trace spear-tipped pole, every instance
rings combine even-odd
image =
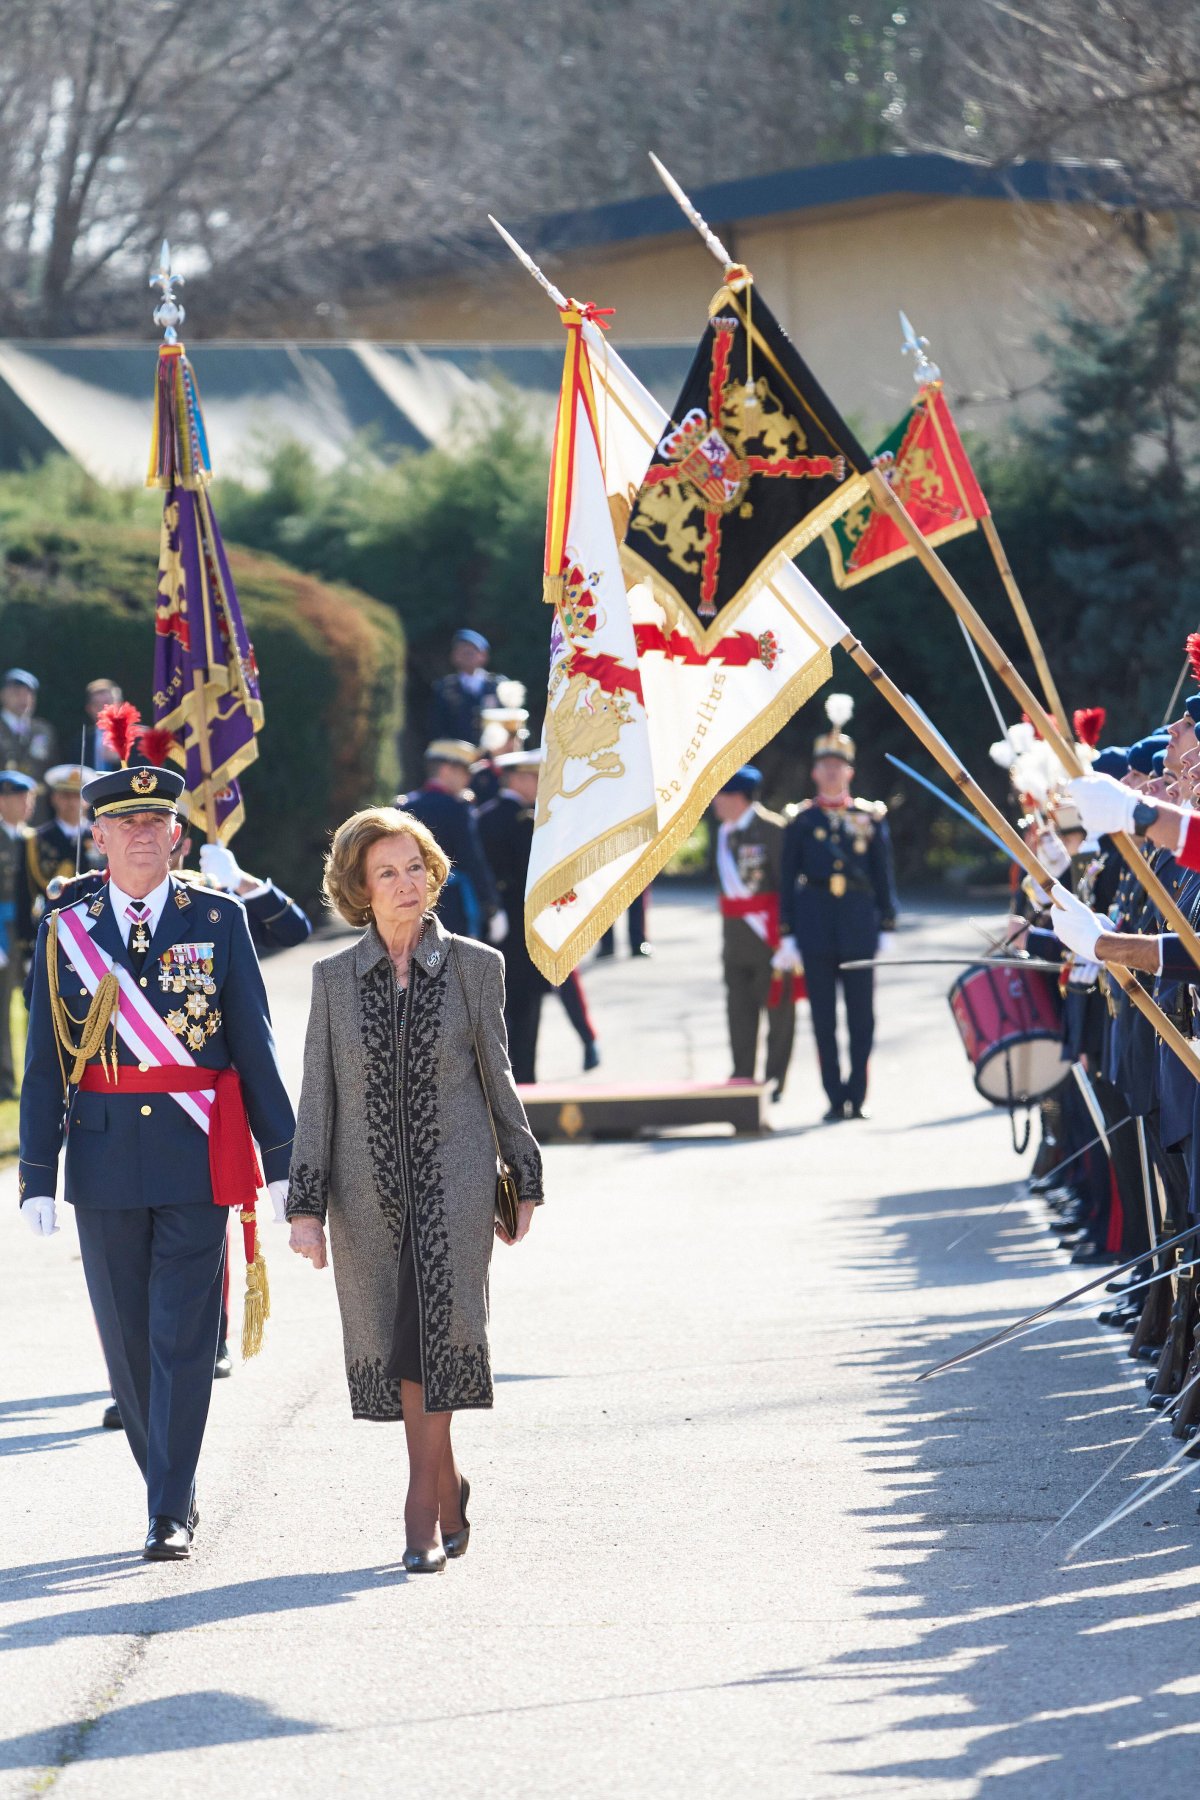
[[[719,238],[657,155],[651,152],[650,159],[658,175],[681,209],[694,226],[714,257],[727,269],[733,265],[734,259]]]
[[[487,214],[488,220],[526,270],[543,289],[561,311],[569,305],[567,299],[518,242],[493,215]]]
[[[903,337],[902,354],[913,356],[913,378],[918,388],[941,379],[941,369],[929,358],[929,339],[917,334],[904,311],[900,309],[899,314]]]
[[[185,321],[185,309],[173,291],[174,286],[183,284],[184,276],[172,271],[169,241],[164,236],[159,255],[159,267],[150,276],[148,286],[160,288],[160,297],[153,314],[153,322],[163,330],[164,343],[173,344],[178,343],[178,327]]]

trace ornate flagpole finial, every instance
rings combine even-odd
[[[928,356],[929,340],[916,334],[912,324],[902,309],[899,314],[903,335],[902,354],[910,354],[914,357],[913,374],[915,383],[920,386],[940,380],[942,371]]]
[[[160,288],[161,297],[153,313],[153,322],[163,330],[164,342],[172,345],[178,342],[178,327],[184,322],[185,310],[173,291],[173,285],[182,284],[184,276],[172,273],[169,241],[165,237],[161,247],[158,270],[150,276],[148,286]]]
[[[493,215],[487,214],[488,220],[527,271],[538,283],[561,311],[567,307],[568,303],[567,299],[516,240]]]
[[[730,253],[676,180],[657,155],[650,151],[650,159],[660,178],[685,215],[694,226],[712,254],[727,269],[733,267],[734,263]]]

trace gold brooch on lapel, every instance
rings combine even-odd
[[[182,888],[175,889],[175,903],[178,909],[183,910],[187,909],[191,903],[190,898]]]
[[[90,917],[97,918],[104,912],[104,898],[98,895],[93,901],[89,909]]]

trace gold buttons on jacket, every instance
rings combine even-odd
[[[140,1072],[144,1073],[149,1071],[150,1065],[145,1062],[140,1062],[137,1066],[139,1071]]]
[[[148,978],[144,977],[140,978],[139,984],[144,988],[148,986]]]
[[[152,1112],[151,1106],[149,1103],[141,1105],[140,1112],[142,1116],[150,1116]]]

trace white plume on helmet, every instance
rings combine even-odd
[[[851,695],[843,693],[830,693],[825,700],[825,710],[830,723],[838,730],[843,730],[854,713],[854,701]]]

